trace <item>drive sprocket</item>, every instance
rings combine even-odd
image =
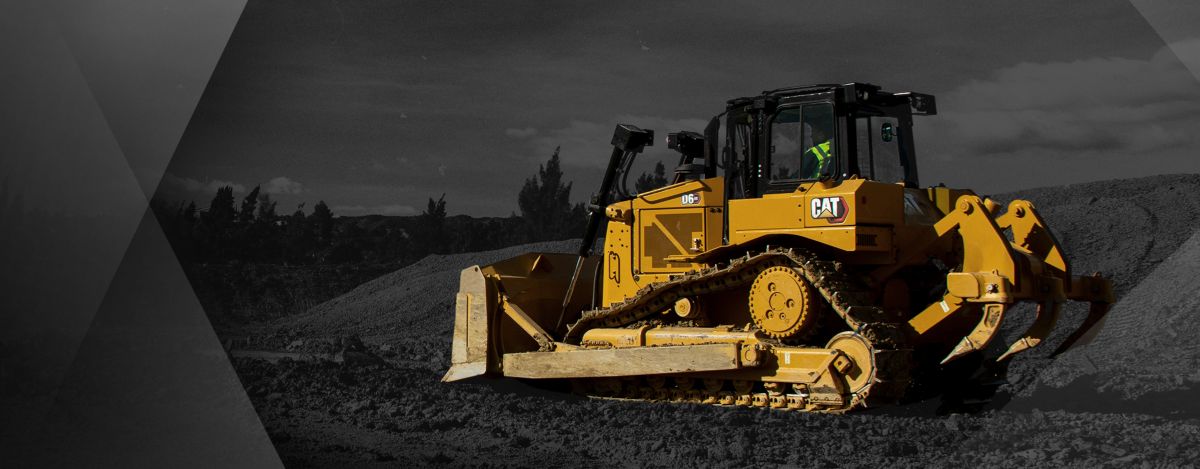
[[[806,279],[792,266],[780,265],[766,268],[758,274],[751,286],[748,300],[749,308],[754,325],[767,335],[780,340],[792,339],[804,336],[815,327],[820,295]]]

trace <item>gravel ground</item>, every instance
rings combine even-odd
[[[1051,345],[1020,356],[1011,367],[1008,381],[989,410],[973,415],[935,416],[930,402],[843,416],[816,415],[681,404],[658,404],[582,399],[506,381],[482,384],[438,383],[448,364],[453,299],[459,270],[472,264],[485,264],[528,251],[570,252],[575,242],[553,242],[482,253],[432,257],[363,285],[300,316],[253,333],[255,343],[279,349],[336,354],[336,360],[259,360],[240,357],[233,362],[281,456],[290,466],[362,466],[412,464],[446,466],[741,466],[749,464],[800,466],[1054,465],[1086,467],[1116,465],[1188,467],[1200,453],[1196,388],[1199,326],[1196,317],[1194,269],[1200,259],[1200,236],[1192,238],[1200,218],[1200,175],[1174,175],[1047,188],[1000,195],[996,199],[1027,198],[1037,205],[1068,253],[1076,273],[1102,271],[1113,278],[1120,301],[1096,342],[1052,360],[1047,354],[1083,317],[1087,307],[1068,307]],[[1010,341],[1032,320],[1030,308],[1020,309],[1003,333]],[[1147,347],[1152,348],[1148,367],[1137,364]]]
[[[441,384],[441,370],[397,362],[371,365],[324,362],[284,362],[274,365],[254,359],[235,363],[244,376],[253,376],[244,382],[285,463],[291,467],[375,467],[405,464],[462,467],[609,467],[745,467],[751,465],[825,467],[1050,466],[1095,467],[1120,464],[1135,467],[1186,467],[1200,456],[1200,421],[1141,415],[1032,410],[1028,412],[991,411],[975,415],[930,416],[889,413],[822,415],[751,409],[585,399],[513,385]]]

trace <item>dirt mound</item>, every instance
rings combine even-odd
[[[1169,334],[1159,311],[1150,311],[1164,304],[1165,298],[1182,298],[1182,283],[1149,277],[1169,258],[1183,256],[1184,243],[1191,243],[1200,223],[1200,175],[1168,175],[1034,189],[995,196],[996,200],[1029,199],[1038,207],[1067,254],[1074,274],[1101,272],[1113,280],[1119,303],[1110,314],[1103,330],[1103,339],[1052,360],[1048,355],[1087,315],[1087,305],[1069,302],[1064,308],[1062,319],[1049,340],[1049,345],[1023,354],[1013,362],[1005,391],[1024,398],[1043,391],[1038,383],[1043,380],[1054,387],[1062,387],[1083,376],[1090,383],[1099,369],[1078,353],[1101,345],[1108,350],[1141,350],[1147,337],[1162,333]],[[1187,384],[1179,380],[1181,367],[1200,357],[1200,353],[1189,340],[1160,342],[1158,350],[1170,364],[1156,367],[1113,367],[1106,371],[1108,377],[1092,384],[1072,386],[1072,393],[1087,392],[1120,387],[1132,397],[1140,394],[1128,386],[1148,373],[1156,374],[1153,382]],[[992,348],[1003,348],[1016,339],[1032,319],[1033,308],[1027,305],[1018,309]],[[1195,321],[1176,321],[1173,326],[1181,335],[1200,336],[1200,325]],[[1065,400],[1060,396],[1052,398],[1040,397],[1022,405],[1051,405]],[[1177,319],[1194,315],[1195,309],[1184,306],[1174,309]],[[1106,351],[1099,354],[1117,360],[1129,357]],[[1126,299],[1140,289],[1139,297],[1155,300]],[[1111,401],[1105,400],[1090,408],[1102,409]],[[1142,389],[1174,389],[1158,385]]]
[[[1200,280],[1195,271],[1200,264],[1200,231],[1147,276],[1116,304],[1093,342],[1064,354],[1042,373],[1041,382],[1059,389],[1081,379],[1090,379],[1098,392],[1114,392],[1125,399],[1134,399],[1150,394],[1194,389],[1200,382],[1200,328],[1197,318],[1200,313]]]
[[[446,255],[431,255],[411,265],[363,284],[347,293],[315,307],[302,315],[286,319],[274,327],[275,334],[285,336],[320,337],[355,335],[378,340],[386,339],[412,354],[414,358],[448,363],[448,346],[453,325],[453,303],[461,270],[472,265],[485,265],[529,252],[574,252],[579,246],[579,240],[566,240],[530,244],[483,252]]]
[[[418,333],[450,330],[444,325],[452,322],[453,301],[460,271],[472,265],[484,265],[529,252],[571,252],[578,248],[578,239],[530,244],[483,252],[446,255],[431,255],[409,266],[365,283],[345,294],[315,307],[304,314],[288,320],[286,324],[306,335],[340,335],[355,333],[363,336],[398,333]]]

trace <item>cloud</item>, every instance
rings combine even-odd
[[[508,136],[520,139],[528,138],[537,135],[538,131],[536,128],[531,127],[527,127],[522,129],[510,128],[506,129],[504,133]]]
[[[647,160],[661,158],[672,152],[666,148],[665,142],[667,133],[683,130],[702,132],[708,121],[704,119],[690,118],[673,118],[649,116],[619,115],[606,122],[597,122],[578,120],[573,120],[565,127],[551,130],[544,134],[532,139],[535,160],[544,161],[553,153],[555,148],[561,147],[560,156],[564,165],[598,168],[605,168],[612,149],[611,142],[614,129],[618,123],[635,125],[640,128],[655,131],[655,142],[643,152]]]
[[[1022,63],[999,70],[988,79],[971,81],[939,97],[940,116],[918,121],[917,144],[931,155],[946,159],[961,157],[997,158],[1018,155],[1024,157],[1085,158],[1099,154],[1133,156],[1167,148],[1200,144],[1200,89],[1200,85],[1169,49],[1165,47],[1147,59],[1111,58],[1092,58],[1070,62]],[[1197,45],[1183,44],[1171,48],[1190,49]]]
[[[261,189],[268,194],[290,194],[294,195],[301,194],[304,190],[303,184],[283,176],[270,179]]]
[[[394,216],[404,216],[415,215],[419,213],[414,207],[406,205],[381,205],[373,206],[351,205],[341,205],[330,208],[336,215],[343,216],[377,215]]]
[[[244,185],[229,181],[217,180],[212,180],[205,182],[200,181],[196,179],[176,176],[170,173],[166,173],[163,177],[163,183],[171,188],[188,192],[205,193],[215,193],[220,187],[231,186],[234,193],[244,193],[246,190]]]

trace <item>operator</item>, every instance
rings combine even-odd
[[[822,175],[832,161],[831,143],[828,132],[829,129],[826,126],[815,123],[811,126],[811,133],[813,145],[805,152],[801,169],[801,174],[806,179],[817,179]]]

